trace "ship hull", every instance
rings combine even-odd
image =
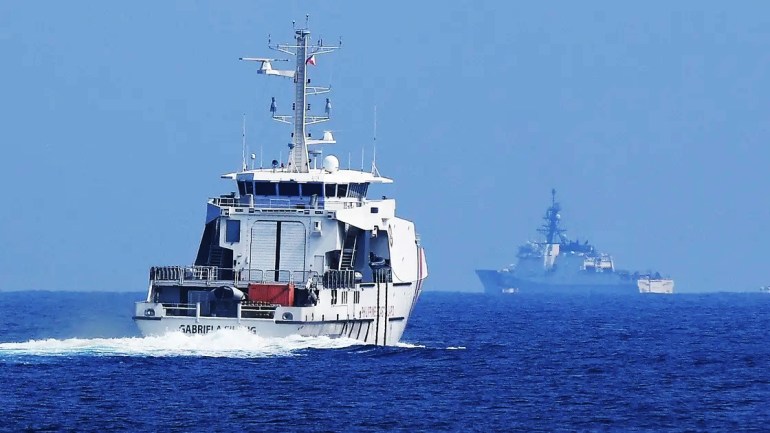
[[[543,218],[545,222],[537,231],[545,236],[544,242],[529,242],[519,247],[517,263],[499,270],[475,270],[487,294],[525,293],[594,294],[629,295],[644,293],[673,293],[674,281],[669,278],[661,278],[659,274],[651,272],[642,273],[616,269],[614,261],[610,255],[598,252],[594,247],[586,241],[569,240],[560,226],[561,214],[561,206],[555,201],[556,189],[551,189],[552,201]]]
[[[639,290],[635,281],[630,279],[624,280],[617,278],[598,278],[593,282],[589,280],[578,283],[572,283],[563,280],[550,282],[547,277],[540,278],[540,282],[517,277],[510,272],[493,270],[475,270],[483,285],[485,293],[496,295],[501,295],[511,293],[542,293],[565,294],[596,294],[629,295],[639,294]]]
[[[136,317],[136,323],[141,333],[146,336],[158,336],[173,332],[180,332],[186,334],[206,334],[222,330],[244,330],[264,338],[284,338],[292,336],[315,337],[323,336],[333,338],[348,338],[357,340],[364,344],[392,345],[399,341],[404,331],[406,323],[406,317],[379,317],[379,327],[377,318],[325,321],[310,321],[306,322],[280,321],[269,319],[202,318],[198,319],[186,317],[168,317],[156,319],[149,319],[141,317]]]
[[[670,279],[656,279],[642,278],[637,281],[637,285],[640,293],[661,294],[672,294],[674,290],[674,281]]]
[[[293,336],[343,338],[355,339],[363,344],[382,345],[393,345],[399,342],[421,291],[421,280],[410,283],[398,283],[385,286],[361,289],[361,304],[307,307],[277,307],[269,318],[221,317],[201,316],[199,307],[191,309],[183,315],[174,315],[175,306],[146,301],[136,302],[134,320],[143,336],[159,336],[174,332],[195,335],[231,329],[245,330],[263,338],[283,338]]]

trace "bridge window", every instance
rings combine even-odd
[[[299,189],[299,184],[295,182],[280,182],[279,185],[279,196],[300,196]]]
[[[350,184],[348,196],[350,197],[361,198],[366,197],[368,187],[368,183],[357,183],[355,184]]]
[[[247,182],[239,181],[237,183],[239,194],[240,195],[242,196],[246,194],[245,189],[245,183]]]
[[[257,195],[268,196],[272,196],[276,195],[276,184],[269,182],[256,182],[254,185],[254,194]]]
[[[336,195],[336,184],[326,184],[325,187],[325,196],[328,197],[335,197]]]
[[[337,197],[347,197],[348,185],[346,184],[339,184],[337,190]]]
[[[322,194],[322,183],[306,183],[301,185],[302,189],[302,196],[307,197],[314,195],[321,196]]]
[[[246,182],[245,183],[245,193],[248,194],[254,194],[254,183],[250,181]]]

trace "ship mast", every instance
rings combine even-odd
[[[306,26],[302,29],[295,29],[295,44],[272,44],[268,40],[268,47],[273,50],[296,56],[295,70],[278,70],[272,69],[271,61],[287,61],[287,59],[247,58],[240,58],[242,60],[263,62],[257,73],[268,75],[274,75],[292,78],[294,82],[295,94],[292,106],[294,115],[282,115],[276,114],[277,108],[275,98],[272,98],[270,109],[274,120],[284,123],[293,124],[292,141],[289,145],[290,149],[286,169],[290,172],[306,173],[310,171],[308,145],[321,144],[329,144],[335,142],[329,131],[325,132],[323,138],[319,140],[310,140],[307,131],[307,126],[330,120],[331,103],[327,97],[324,108],[324,115],[311,115],[307,97],[330,92],[330,87],[311,86],[308,76],[308,65],[316,65],[316,56],[334,51],[341,47],[341,40],[338,46],[324,46],[321,38],[314,44],[309,42],[310,32],[307,26],[309,16],[306,16]]]
[[[546,239],[546,244],[550,244],[559,243],[564,240],[564,236],[565,230],[559,227],[560,215],[559,213],[561,209],[559,203],[555,201],[556,190],[552,188],[552,204],[547,210],[545,215],[543,218],[545,222],[538,231],[544,235]]]
[[[559,227],[559,223],[560,215],[559,216],[560,207],[559,203],[555,201],[556,190],[552,188],[552,204],[547,210],[544,217],[545,223],[538,231],[545,235],[546,239],[543,257],[544,261],[544,270],[549,271],[555,267],[555,261],[560,252],[560,242],[565,241],[564,230]]]

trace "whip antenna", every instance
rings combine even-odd
[[[379,171],[376,165],[376,149],[377,127],[377,107],[375,104],[374,109],[373,134],[373,156],[371,173],[375,176],[380,177]]]
[[[246,171],[248,167],[247,164],[246,153],[246,117],[245,112],[242,117],[242,171]]]

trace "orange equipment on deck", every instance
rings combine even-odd
[[[263,302],[273,304],[278,304],[282,306],[293,306],[294,304],[295,288],[293,283],[283,284],[269,284],[251,283],[248,287],[248,300],[255,302]]]

